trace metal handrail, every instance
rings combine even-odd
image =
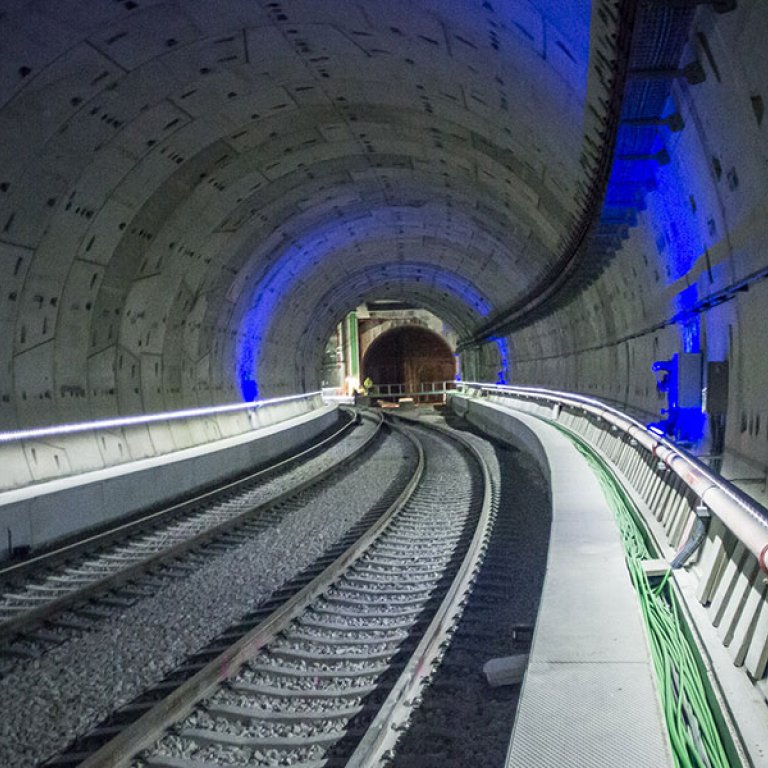
[[[746,495],[728,481],[716,475],[701,461],[662,436],[650,430],[642,423],[597,399],[572,393],[542,388],[492,384],[479,382],[461,382],[460,390],[474,389],[580,409],[595,416],[625,433],[676,474],[701,500],[714,515],[755,555],[762,570],[768,574],[768,509]]]
[[[418,389],[409,389],[409,384],[406,382],[399,382],[379,384],[375,384],[370,387],[368,394],[374,397],[382,397],[443,394],[447,392],[455,391],[458,384],[455,380],[443,380],[441,381],[426,381],[417,383]]]

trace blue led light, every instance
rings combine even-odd
[[[337,228],[318,233],[305,243],[294,242],[272,266],[256,287],[253,300],[241,323],[238,341],[236,372],[237,381],[244,401],[258,397],[258,371],[264,343],[280,303],[301,279],[308,279],[313,266],[355,238],[345,230],[339,235]],[[370,268],[371,278],[382,282],[393,279],[405,283],[421,284],[456,297],[475,314],[485,318],[491,311],[491,304],[469,281],[459,275],[433,264],[418,262],[395,262]]]
[[[677,280],[689,272],[704,251],[704,247],[694,211],[696,186],[696,178],[686,178],[681,165],[674,161],[656,173],[657,185],[656,193],[648,199],[648,211],[657,233],[657,247],[663,258],[666,279],[668,284]]]
[[[506,384],[510,374],[509,363],[509,354],[507,345],[507,341],[505,337],[492,337],[491,339],[496,345],[498,351],[500,362],[500,368],[497,373],[496,382],[497,385],[504,385]]]
[[[701,407],[700,389],[701,385],[700,376],[701,357],[697,355],[675,354],[668,360],[656,360],[651,367],[657,378],[657,390],[666,396],[667,407],[661,411],[665,418],[647,425],[650,429],[659,430],[668,437],[682,443],[689,444],[695,443],[703,437],[706,419]]]
[[[250,402],[255,401],[258,397],[258,387],[256,381],[252,378],[241,377],[240,382],[242,395],[244,402]]]
[[[637,210],[646,210],[646,218],[655,237],[658,276],[669,286],[690,273],[705,251],[700,224],[696,216],[698,191],[697,164],[680,162],[677,154],[668,150],[669,132],[656,125],[633,123],[629,118],[618,131],[615,158],[611,170],[599,232],[610,249],[619,247],[629,228],[637,225]],[[657,361],[652,367],[657,374],[659,391],[665,394],[667,401],[662,420],[649,426],[676,440],[687,443],[697,442],[703,436],[706,418],[701,408],[701,357],[701,330],[701,307],[697,285],[693,284],[680,291],[675,297],[670,322],[680,329],[680,352],[669,360]],[[676,108],[672,99],[668,97],[660,114],[672,114]],[[624,108],[634,108],[630,99]]]
[[[693,284],[676,295],[675,300],[677,312],[674,319],[681,327],[683,352],[696,353],[701,352],[700,331],[700,314],[697,310],[698,304],[698,292],[697,285]]]

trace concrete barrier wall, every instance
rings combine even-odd
[[[334,405],[321,406],[300,415],[294,413],[307,408],[300,403],[289,403],[254,413],[249,423],[247,414],[232,414],[240,421],[244,420],[250,431],[242,432],[243,424],[237,424],[238,434],[195,446],[88,471],[82,474],[53,479],[0,493],[0,560],[9,558],[12,548],[27,547],[36,550],[60,540],[161,504],[214,484],[217,480],[244,473],[313,438],[339,419],[338,407]],[[90,434],[81,438],[85,444],[101,441],[101,435]],[[149,438],[149,429],[145,426],[137,429]],[[76,440],[68,445],[68,456],[71,452]]]
[[[511,414],[500,408],[489,408],[487,402],[481,400],[476,402],[465,396],[449,396],[448,405],[455,413],[481,429],[487,434],[503,442],[509,443],[528,453],[535,459],[547,481],[551,484],[551,469],[547,455],[538,436],[528,426]]]
[[[82,432],[0,442],[0,492],[34,484],[170,453],[241,434],[251,433],[255,429],[277,423],[313,410],[323,405],[319,393],[237,410],[194,416],[177,420],[167,420],[106,429],[96,429]]]

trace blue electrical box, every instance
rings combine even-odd
[[[666,393],[667,405],[662,411],[662,415],[667,414],[665,418],[648,426],[681,443],[694,443],[702,437],[705,417],[702,411],[702,353],[680,353],[667,360],[653,362],[652,369],[657,378],[657,387],[660,392]]]

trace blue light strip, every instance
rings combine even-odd
[[[244,401],[258,396],[258,367],[264,340],[275,316],[278,305],[312,266],[321,258],[325,260],[332,249],[330,238],[337,230],[318,232],[309,243],[294,244],[277,260],[258,284],[254,292],[255,298],[242,320],[238,340],[236,376]],[[485,318],[491,312],[491,306],[488,300],[466,279],[427,263],[415,262],[399,263],[380,265],[384,269],[376,274],[379,280],[392,279],[432,285],[461,299],[463,303]],[[335,249],[346,245],[352,238],[348,235],[334,243]]]
[[[509,355],[506,337],[492,337],[491,341],[495,342],[500,356],[500,370],[498,373],[496,385],[505,385],[510,375],[509,360]]]

